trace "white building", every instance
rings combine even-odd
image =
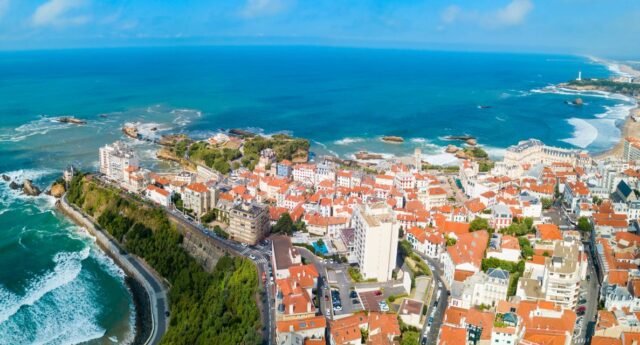
[[[125,169],[130,166],[139,166],[139,161],[134,151],[121,141],[117,141],[112,144],[103,146],[99,149],[100,161],[100,172],[106,175],[109,179],[120,182],[124,181]]]
[[[192,210],[194,214],[198,217],[200,217],[210,210],[212,209],[211,194],[208,188],[204,184],[200,183],[194,183],[187,186],[184,190],[184,194],[182,195],[183,203],[184,208]]]
[[[451,295],[450,306],[468,309],[474,306],[478,306],[483,305],[492,307],[497,305],[499,301],[506,300],[509,283],[509,272],[497,268],[495,269],[490,269],[486,272],[479,271],[467,278],[464,282],[454,281],[451,287]]]
[[[520,259],[521,254],[521,250],[518,238],[509,235],[505,235],[498,233],[494,233],[490,239],[489,248],[487,249],[486,256],[488,258],[494,258],[506,261],[517,263]]]
[[[565,308],[573,309],[577,305],[580,288],[580,282],[586,278],[587,264],[586,254],[580,251],[580,243],[571,241],[556,241],[554,247],[553,256],[544,258],[544,270],[536,269],[537,265],[526,265],[523,277],[519,280],[516,295],[524,300],[544,300],[551,301]]]
[[[361,273],[365,279],[369,279],[373,278],[380,282],[384,282],[390,280],[392,276],[392,272],[395,267],[397,252],[399,228],[389,207],[384,202],[370,205],[358,205],[354,207],[353,214],[352,223],[355,230],[355,242],[354,249],[360,268]]]
[[[148,185],[146,189],[146,194],[149,199],[154,202],[165,207],[169,206],[171,202],[171,193],[164,189],[158,187],[154,185]]]

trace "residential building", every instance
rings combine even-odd
[[[370,205],[356,205],[353,211],[352,224],[355,230],[355,244],[354,248],[356,256],[358,260],[360,271],[365,279],[375,279],[381,282],[390,280],[392,276],[392,272],[395,267],[398,243],[399,226],[395,223],[395,219],[390,208],[384,202]]]
[[[149,199],[154,202],[167,208],[171,203],[171,193],[168,191],[158,187],[154,185],[148,185],[146,190],[146,194]]]
[[[497,305],[499,301],[506,300],[509,283],[509,272],[504,270],[491,268],[486,272],[479,271],[475,273],[462,282],[454,280],[451,286],[451,293],[450,306],[468,309],[475,306],[479,306],[483,305],[492,307]]]
[[[489,258],[494,258],[502,260],[516,263],[520,260],[521,254],[521,250],[518,238],[509,235],[505,235],[498,233],[494,233],[491,237],[488,250],[487,248],[486,257]]]
[[[481,264],[488,241],[488,234],[486,230],[482,230],[459,235],[457,243],[447,248],[446,252],[442,255],[442,259],[444,268],[444,280],[450,287],[454,280],[463,281],[470,276],[481,270]]]
[[[554,246],[552,255],[544,258],[544,268],[541,273],[528,263],[525,266],[525,271],[522,278],[519,280],[516,295],[522,299],[531,301],[542,300],[551,301],[562,307],[572,309],[576,307],[580,290],[580,282],[586,278],[587,263],[586,254],[580,250],[580,242],[556,241]]]
[[[122,141],[117,141],[112,144],[103,146],[99,149],[100,161],[100,172],[110,179],[116,181],[120,182],[124,181],[125,170],[130,166],[136,167],[139,166],[139,161],[135,152]]]
[[[193,183],[188,185],[187,185],[182,196],[183,204],[184,208],[192,211],[195,216],[199,218],[210,210],[212,209],[211,194],[207,186],[202,183]]]
[[[254,245],[264,238],[268,234],[270,229],[269,220],[269,212],[267,206],[253,203],[242,202],[233,206],[229,212],[229,226],[227,230],[231,239],[252,245]]]
[[[622,159],[626,161],[640,161],[640,139],[635,137],[625,137],[624,142],[623,152]]]

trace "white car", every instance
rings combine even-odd
[[[245,248],[248,246],[246,243],[241,243],[241,245],[244,249]]]
[[[251,260],[255,260],[256,259],[255,255],[251,254],[248,256]]]
[[[389,307],[385,301],[380,301],[382,302],[379,302],[380,311],[385,312],[389,311]]]

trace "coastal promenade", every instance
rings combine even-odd
[[[160,277],[147,266],[142,260],[135,256],[129,254],[125,251],[112,239],[98,228],[91,219],[67,202],[65,193],[57,204],[58,208],[77,223],[85,228],[96,238],[96,242],[124,271],[138,281],[145,289],[149,298],[151,319],[152,323],[149,337],[142,344],[149,345],[159,344],[168,327],[169,318],[165,313],[168,309],[167,291]]]

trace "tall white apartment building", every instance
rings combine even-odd
[[[527,263],[523,277],[519,280],[516,295],[525,300],[535,301],[536,300],[544,300],[551,301],[564,308],[574,309],[577,305],[580,288],[580,282],[586,278],[587,264],[586,255],[580,249],[580,242],[564,241],[557,240],[554,245],[553,256],[544,258],[544,269],[535,267],[543,265],[533,263],[531,264]]]
[[[112,144],[103,146],[99,149],[100,161],[100,172],[106,175],[110,179],[117,181],[124,181],[125,169],[129,166],[139,166],[139,161],[134,151],[121,141],[117,141]]]
[[[373,278],[380,282],[384,282],[392,279],[392,272],[396,265],[396,261],[398,242],[399,226],[395,223],[395,219],[389,207],[384,203],[377,203],[370,205],[358,205],[354,208],[352,222],[355,231],[354,252],[360,267],[361,273],[365,279],[369,279]]]

